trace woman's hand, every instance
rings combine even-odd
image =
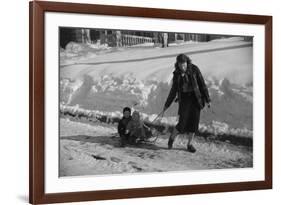
[[[211,102],[207,103],[207,107],[210,108],[211,107],[211,103],[209,103]]]

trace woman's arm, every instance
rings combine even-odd
[[[205,83],[205,81],[201,73],[199,68],[197,67],[196,66],[197,70],[196,68],[197,72],[197,79],[199,86],[200,91],[203,96],[204,100],[208,103],[212,102],[211,101],[209,94],[208,89]]]

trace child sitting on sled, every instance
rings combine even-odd
[[[132,120],[130,120],[127,126],[126,131],[126,132],[129,136],[129,143],[132,144],[136,144],[137,140],[140,142],[148,138],[146,130],[150,131],[150,128],[146,126],[143,122],[140,117],[140,115],[138,111],[134,111],[132,115]]]
[[[130,121],[132,120],[131,113],[131,109],[129,107],[125,107],[123,110],[123,118],[119,121],[118,126],[118,131],[120,138],[120,146],[123,147],[128,143],[129,137],[129,133],[126,133],[126,129],[129,122]]]

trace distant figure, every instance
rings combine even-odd
[[[122,35],[121,31],[116,31],[116,46],[118,47],[122,47]]]
[[[168,47],[168,33],[163,33],[162,36],[162,47]]]
[[[188,151],[193,153],[197,151],[192,144],[192,140],[195,134],[198,130],[198,127],[200,119],[200,112],[204,107],[206,102],[210,109],[210,99],[208,91],[203,77],[198,67],[191,62],[190,58],[183,54],[179,54],[176,59],[175,68],[173,75],[172,86],[163,109],[163,111],[167,110],[177,96],[176,102],[177,100],[179,104],[178,114],[179,118],[178,123],[172,132],[168,142],[168,148],[171,149],[173,145],[175,139],[178,134],[184,134],[188,137],[187,150]]]
[[[129,122],[130,121],[132,120],[131,113],[131,109],[129,107],[125,107],[123,110],[123,116],[121,120],[119,121],[118,126],[118,131],[120,138],[120,146],[123,147],[128,143],[129,138],[129,134],[127,132],[126,134],[126,129]]]
[[[129,143],[132,144],[136,144],[136,140],[139,139],[139,141],[144,141],[146,139],[146,135],[145,128],[147,128],[143,122],[140,118],[140,116],[139,112],[135,111],[134,111],[132,115],[132,120],[128,123],[127,128],[127,132],[129,135]]]
[[[82,43],[85,43],[86,44],[91,42],[90,31],[90,29],[83,29],[81,30],[82,38]]]

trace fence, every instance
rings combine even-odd
[[[103,34],[102,36],[101,34],[101,44],[106,43],[110,46],[114,47],[116,46],[120,47],[121,46],[130,46],[147,43],[152,43],[153,41],[153,39],[149,37],[137,36],[136,35],[122,34],[120,36],[115,34],[106,34],[108,35]]]
[[[140,44],[148,43],[152,43],[153,41],[153,39],[149,37],[136,36],[134,35],[123,34],[121,37],[121,44],[124,46],[130,46]]]

